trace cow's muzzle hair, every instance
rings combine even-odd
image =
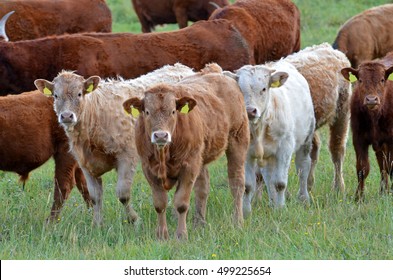
[[[248,119],[251,121],[255,121],[260,118],[261,114],[259,109],[253,106],[246,106],[247,116],[248,114]]]
[[[162,147],[170,143],[171,141],[171,133],[167,132],[168,131],[156,130],[158,131],[154,131],[151,135],[151,143],[155,144],[160,147]]]

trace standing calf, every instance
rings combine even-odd
[[[214,64],[195,76],[189,77],[174,85],[163,84],[149,89],[145,93],[144,98],[133,98],[126,101],[123,105],[127,111],[138,110],[140,114],[136,126],[136,140],[137,150],[141,158],[143,171],[152,189],[154,206],[158,216],[157,236],[161,239],[168,239],[168,232],[166,218],[166,209],[168,201],[168,196],[167,192],[175,186],[174,204],[178,217],[178,225],[175,236],[180,239],[188,237],[186,223],[186,219],[189,208],[191,192],[194,186],[196,197],[196,222],[205,223],[207,197],[210,189],[207,165],[218,158],[225,152],[227,157],[229,184],[234,200],[234,214],[236,223],[241,224],[243,220],[242,207],[242,199],[244,191],[244,166],[249,140],[249,133],[247,116],[242,95],[236,83],[229,78],[221,74],[208,72],[221,72],[221,68]]]
[[[246,216],[251,213],[251,201],[256,189],[256,173],[261,171],[268,190],[269,197],[274,206],[280,207],[285,205],[285,194],[287,186],[288,175],[292,154],[296,153],[295,163],[300,179],[298,196],[301,201],[308,202],[309,198],[307,187],[307,180],[311,165],[310,152],[315,125],[314,112],[309,87],[304,77],[289,63],[281,60],[275,63],[253,66],[247,65],[237,70],[236,74],[226,73],[236,79],[243,93],[249,120],[251,139],[246,165],[246,189],[243,202],[243,211]]]
[[[69,147],[67,138],[62,128],[58,125],[56,116],[53,110],[53,98],[47,98],[38,92],[29,92],[17,96],[9,95],[4,97],[0,97],[0,170],[9,171],[19,174],[21,180],[24,185],[28,178],[30,172],[44,164],[49,159],[53,156],[55,164],[54,189],[54,200],[48,220],[56,220],[66,199],[67,199],[76,181],[77,186],[87,204],[91,204],[85,180],[81,171],[72,155],[69,152]]]
[[[130,190],[137,163],[139,159],[135,147],[134,123],[133,118],[124,114],[121,105],[125,100],[132,97],[141,96],[146,87],[161,82],[175,82],[188,75],[193,74],[191,69],[179,64],[174,66],[167,66],[134,80],[120,81],[110,81],[99,84],[99,77],[93,76],[85,80],[83,77],[67,71],[62,72],[51,82],[41,79],[35,81],[35,85],[43,93],[47,92],[55,98],[54,106],[59,122],[64,128],[73,154],[78,161],[86,178],[90,195],[94,205],[94,224],[101,224],[102,195],[103,191],[101,175],[113,169],[117,170],[118,179],[116,189],[117,196],[125,208],[129,221],[134,222],[138,216],[130,205]]]
[[[351,126],[353,137],[353,143],[356,155],[356,166],[358,181],[358,186],[356,191],[355,200],[364,200],[364,182],[368,175],[370,170],[368,151],[370,145],[375,152],[380,170],[381,176],[380,189],[381,193],[389,191],[388,181],[389,175],[392,180],[393,172],[393,83],[393,67],[386,67],[385,64],[393,59],[393,53],[389,52],[384,59],[364,62],[356,69],[350,67],[342,69],[341,74],[348,80],[355,83],[350,106],[351,110]]]

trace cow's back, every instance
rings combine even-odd
[[[111,12],[104,0],[33,0],[26,1],[18,0],[0,1],[0,9],[1,13],[5,14],[11,11],[16,11],[7,21],[6,31],[10,41],[28,40],[52,35],[68,33],[91,32],[111,32],[112,28],[112,21]]]

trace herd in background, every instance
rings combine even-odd
[[[88,206],[93,206],[95,224],[102,224],[103,186],[101,176],[112,169],[117,171],[116,195],[124,207],[129,221],[134,222],[139,217],[131,205],[130,191],[137,163],[141,162],[143,172],[152,190],[154,206],[158,216],[157,236],[163,240],[169,237],[166,218],[169,190],[175,187],[174,204],[178,219],[176,238],[187,239],[186,217],[189,209],[192,189],[195,193],[195,223],[206,224],[206,207],[210,186],[207,165],[225,153],[227,158],[229,187],[233,197],[234,222],[239,225],[251,212],[251,201],[258,188],[257,176],[262,176],[272,205],[278,207],[285,205],[289,167],[293,153],[299,180],[298,199],[305,204],[310,202],[309,192],[314,184],[314,172],[320,149],[319,128],[328,124],[330,131],[329,149],[334,167],[334,188],[344,194],[343,164],[347,137],[350,122],[357,162],[358,187],[356,193],[356,200],[364,199],[364,181],[369,173],[368,147],[372,146],[376,154],[381,174],[381,192],[389,192],[389,179],[392,175],[393,139],[392,131],[393,57],[393,40],[378,28],[382,25],[388,26],[393,19],[393,4],[383,5],[366,11],[348,20],[340,29],[333,46],[325,43],[300,50],[300,11],[290,0],[237,0],[232,6],[226,1],[153,1],[131,0],[145,34],[111,33],[111,13],[104,0],[78,0],[78,10],[72,0],[52,1],[13,1],[0,2],[0,10],[6,14],[0,24],[0,75],[0,170],[16,172],[24,185],[30,172],[53,157],[55,162],[54,200],[49,220],[56,220],[75,183]],[[158,24],[177,22],[182,29],[168,32],[149,33]],[[187,20],[199,21],[188,27]]]

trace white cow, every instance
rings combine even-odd
[[[90,196],[94,205],[94,224],[101,224],[102,195],[103,191],[101,176],[105,173],[115,168],[118,176],[116,194],[125,207],[130,222],[137,220],[137,214],[130,205],[130,191],[133,178],[139,158],[136,150],[134,133],[135,119],[124,113],[122,105],[125,100],[134,97],[142,97],[144,92],[148,87],[162,82],[171,83],[177,82],[184,77],[195,74],[190,68],[180,64],[172,66],[166,66],[148,74],[132,80],[121,80],[101,82],[98,76],[94,76],[87,79],[68,71],[63,71],[51,82],[41,79],[35,81],[36,87],[42,92],[54,97],[54,106],[59,122],[64,128],[68,137],[71,151],[77,160],[85,175]]]
[[[226,73],[236,79],[243,93],[249,118],[251,138],[246,167],[246,190],[243,201],[243,209],[245,216],[251,213],[251,201],[256,189],[256,173],[261,172],[267,187],[270,199],[274,206],[280,207],[285,205],[285,195],[292,154],[296,153],[296,166],[300,179],[300,185],[298,196],[301,201],[308,202],[309,198],[307,187],[307,180],[311,165],[310,152],[315,125],[314,111],[308,84],[304,77],[291,64],[281,60],[267,65],[244,66],[234,73]]]

